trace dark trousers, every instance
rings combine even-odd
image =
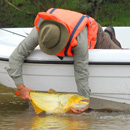
[[[101,26],[99,24],[98,27],[97,40],[96,42],[95,49],[122,49],[112,41],[108,33],[104,32]]]

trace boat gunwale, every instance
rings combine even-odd
[[[63,60],[59,61],[53,61],[49,60],[51,61],[41,60],[25,60],[24,63],[28,63],[41,64],[74,64],[74,61],[61,61]],[[100,61],[102,62],[97,61],[96,63],[96,61],[92,62],[93,61],[89,62],[89,65],[130,65],[130,62],[104,62]],[[9,58],[4,58],[0,57],[0,61],[9,61]]]

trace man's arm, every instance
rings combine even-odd
[[[78,43],[78,45],[77,46],[73,48],[74,54],[74,66],[75,78],[77,86],[77,87],[79,94],[89,98],[90,94],[90,90],[88,82],[89,73],[88,70],[88,49],[87,34],[87,27],[85,27],[80,33],[77,37]],[[77,111],[73,110],[71,110],[75,113],[80,113],[87,109],[88,109],[88,107],[85,109]]]
[[[23,92],[21,91],[25,90],[26,92],[26,90],[30,91],[30,89],[25,87],[24,86],[22,75],[22,67],[23,63],[26,58],[35,48],[38,44],[38,37],[37,32],[35,27],[34,27],[31,32],[18,46],[13,52],[10,57],[9,60],[9,66],[7,67],[6,68],[7,71],[10,76],[14,81],[16,86],[17,86],[17,88],[21,95],[22,95]],[[20,98],[25,99],[27,99],[23,97],[25,96],[23,96]],[[29,94],[28,92],[27,94]]]
[[[85,27],[77,37],[78,42],[78,46],[77,46],[73,49],[74,51],[74,66],[75,78],[77,86],[78,91],[80,95],[82,95],[86,97],[89,97],[90,95],[90,91],[88,81],[89,74],[88,69],[88,49],[87,34],[87,27]]]

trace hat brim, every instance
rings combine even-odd
[[[51,55],[55,55],[62,51],[66,45],[68,41],[69,37],[69,33],[67,28],[62,23],[52,20],[45,20],[40,24],[38,34],[38,42],[41,50],[47,54]],[[53,24],[57,25],[60,29],[60,34],[61,32],[59,42],[55,47],[51,48],[46,48],[46,45],[45,47],[43,43],[42,45],[42,40],[40,39],[40,35],[41,31],[44,26],[48,25],[49,24]]]

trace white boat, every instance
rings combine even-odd
[[[117,39],[121,42],[121,44],[124,49],[118,50],[113,49],[109,50],[105,49],[97,49],[89,50],[89,83],[91,90],[91,97],[90,108],[95,109],[105,109],[126,110],[130,110],[130,49],[129,51],[130,45],[130,27],[114,27],[116,32]],[[26,60],[23,66],[23,77],[25,85],[33,90],[43,91],[47,91],[51,88],[57,91],[64,92],[77,92],[77,89],[74,76],[73,63],[73,57],[66,57],[61,61],[57,56],[53,56],[47,55],[40,51],[39,47],[37,47]],[[0,83],[9,87],[16,88],[13,81],[6,72],[5,68],[8,64],[9,56],[20,42],[29,34],[32,28],[5,28],[0,30]]]

